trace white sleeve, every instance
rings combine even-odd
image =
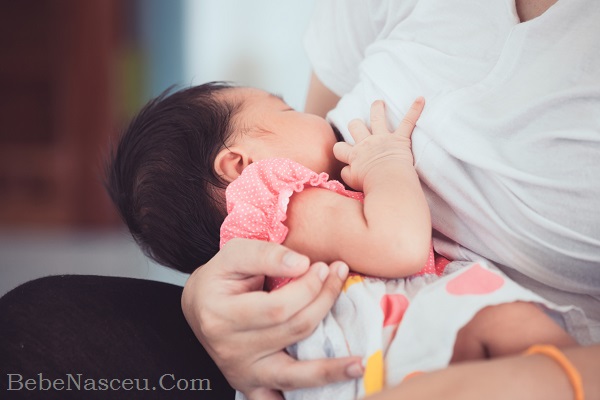
[[[387,1],[359,0],[317,0],[304,40],[304,46],[313,70],[322,83],[340,97],[351,90],[358,80],[360,63],[364,57],[366,48],[375,40],[385,24],[385,13],[381,11],[386,8]]]

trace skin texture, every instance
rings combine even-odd
[[[281,99],[266,92],[251,88],[237,88],[228,90],[227,100],[243,105],[234,118],[234,135],[216,157],[215,168],[218,175],[230,182],[236,179],[247,166],[256,161],[272,158],[289,158],[318,173],[325,172],[332,177],[342,177],[351,188],[364,192],[364,201],[360,202],[321,188],[311,188],[291,196],[286,222],[289,231],[284,244],[293,250],[306,255],[312,260],[330,263],[339,260],[346,262],[353,271],[375,276],[394,278],[405,277],[420,271],[429,255],[431,236],[431,226],[429,210],[414,167],[410,137],[424,106],[424,98],[416,101],[396,130],[390,131],[386,124],[385,107],[382,101],[374,102],[371,111],[370,130],[363,121],[355,120],[349,126],[357,144],[336,143],[335,135],[329,123],[320,116],[294,111]]]
[[[471,321],[458,332],[451,363],[499,357],[521,353],[534,344],[549,343],[560,347],[577,346],[576,342],[537,306],[531,303],[517,302],[503,304],[485,308],[475,315]]]
[[[250,399],[282,399],[279,390],[318,386],[332,382],[355,378],[363,373],[360,357],[298,362],[289,357],[282,349],[308,336],[327,313],[337,298],[348,273],[348,267],[340,262],[329,265],[318,263],[311,265],[307,257],[291,251],[283,246],[272,243],[234,238],[209,262],[192,274],[184,287],[181,305],[185,317],[197,337],[222,371],[227,371],[226,376],[231,385],[241,391]],[[262,291],[264,275],[300,278],[280,289],[269,293]]]
[[[315,74],[311,74],[309,89],[307,96],[305,108],[305,112],[314,114],[322,117],[326,116],[327,112],[335,107],[340,99],[341,98],[330,90],[317,78]]]
[[[252,88],[235,88],[227,91],[225,99],[242,105],[241,109],[233,119],[234,132],[227,147],[221,150],[217,156],[215,163],[215,171],[228,182],[237,178],[243,169],[252,162],[275,157],[291,159],[314,171],[328,173],[332,179],[338,179],[343,164],[334,157],[333,148],[337,140],[330,124],[323,117],[294,110],[280,98],[264,91]]]
[[[521,22],[526,22],[537,17],[541,15],[551,6],[556,3],[557,0],[516,0],[515,3],[517,13]]]
[[[573,390],[563,370],[555,361],[544,355],[521,356],[517,355],[485,361],[469,362],[452,365],[442,370],[416,376],[395,387],[387,389],[376,395],[368,397],[368,400],[392,400],[407,398],[416,400],[435,399],[477,400],[483,398],[493,400],[511,399],[516,400],[562,400],[574,398]],[[600,400],[600,381],[597,374],[600,369],[600,345],[585,347],[569,347],[562,350],[564,354],[581,374],[586,400]]]
[[[293,276],[307,272],[302,278],[279,290],[269,293],[260,292],[265,278],[251,274],[256,255],[269,251],[269,247],[254,247],[256,242],[233,240],[209,264],[193,273],[184,291],[182,305],[186,317],[198,338],[226,375],[231,384],[251,398],[280,398],[278,391],[325,384],[331,379],[342,379],[362,374],[362,368],[355,359],[343,359],[324,365],[321,360],[298,363],[273,346],[286,346],[308,336],[319,319],[308,322],[304,308],[319,293],[317,287],[308,288],[302,285],[311,276],[326,282],[332,279],[326,264],[317,262],[306,272],[309,264],[308,257],[298,256],[293,269],[280,272],[269,268],[262,271],[267,276]],[[325,229],[336,225],[329,223],[306,230],[301,219],[330,221],[332,208],[348,212],[345,204],[334,204],[328,209],[323,203],[329,194],[334,199],[344,199],[358,209],[358,222],[365,225],[365,232],[357,233],[355,225],[341,230],[349,235],[343,242],[359,238],[363,245],[369,237],[369,229],[385,235],[378,242],[400,247],[405,240],[414,248],[414,243],[404,239],[397,226],[408,225],[407,234],[414,236],[419,226],[427,225],[428,229],[423,231],[423,255],[429,254],[430,223],[422,223],[428,216],[428,209],[414,168],[409,138],[424,105],[423,99],[418,99],[395,132],[387,129],[383,102],[375,102],[372,107],[370,129],[360,121],[352,121],[350,129],[357,144],[335,143],[333,154],[338,160],[348,164],[340,173],[351,187],[365,192],[364,209],[361,203],[326,190],[312,189],[293,196],[290,205],[290,233],[284,244],[300,253],[313,255],[316,243],[324,243],[323,249],[331,251],[337,247],[330,238],[341,239]],[[525,350],[531,344],[544,342],[559,345],[575,345],[572,339],[542,312],[532,304],[516,303],[485,308],[458,333],[452,363],[506,355]],[[251,109],[249,123],[240,112],[240,125],[251,132],[260,121],[262,135],[271,135],[261,150],[261,156],[268,157],[280,150],[283,141],[301,161],[304,155],[292,142],[302,140],[301,130],[293,131],[294,123],[323,127],[323,132],[312,139],[314,145],[328,146],[328,130],[319,117],[289,111],[281,100],[262,92],[251,91],[249,97],[257,102]],[[244,170],[239,160],[255,161],[256,137],[242,137],[227,147],[220,162],[224,171]],[[335,281],[313,309],[318,313],[327,312],[348,269],[346,264],[332,263]],[[391,267],[380,272],[382,276],[392,276],[391,269],[397,264],[402,266],[411,250],[403,250],[396,260],[390,252],[379,250],[373,254],[368,253],[364,265],[384,265],[389,259]],[[403,207],[398,207],[398,201],[410,185],[417,194],[416,209],[405,202]],[[422,208],[422,216],[416,219],[414,228],[407,221],[408,216],[401,216],[396,222],[394,212],[408,207],[410,215],[419,214],[417,209]],[[252,344],[241,351],[228,345],[235,337]],[[199,310],[198,295],[210,293],[213,300]],[[401,277],[416,272],[425,262],[419,258],[413,271],[402,271]],[[354,262],[352,251],[347,250],[339,257]],[[289,342],[280,333],[289,322]],[[332,374],[328,368],[344,367],[343,373]],[[223,315],[217,310],[224,305],[229,305],[229,312]],[[261,371],[252,380],[248,380],[250,371]],[[376,274],[377,270],[368,268],[361,272]],[[375,262],[377,253],[382,253],[382,260]],[[398,244],[386,237],[401,238]],[[306,370],[316,374],[307,379]],[[309,212],[311,219],[297,210]],[[285,256],[280,257],[279,265],[285,262]],[[369,205],[374,209],[372,213],[369,218]],[[390,180],[399,183],[390,186]],[[208,340],[219,337],[221,341]],[[287,137],[286,130],[293,130]],[[267,120],[274,117],[276,123]],[[318,210],[326,210],[322,216]]]
[[[360,202],[324,189],[309,189],[293,195],[290,199],[286,224],[290,230],[283,244],[306,255],[313,259],[328,262],[341,260],[347,263],[354,272],[389,278],[404,278],[421,270],[429,255],[431,239],[431,224],[428,206],[413,165],[410,138],[417,120],[424,106],[424,99],[418,99],[396,130],[390,131],[386,125],[384,104],[380,100],[372,104],[370,130],[363,121],[355,120],[349,126],[356,142],[354,146],[344,142],[336,143],[333,149],[336,157],[346,165],[341,172],[344,181],[352,188],[364,192],[364,201]]]
[[[277,390],[322,385],[356,377],[361,371],[358,359],[319,360],[308,363],[286,359],[282,348],[307,336],[327,312],[339,293],[343,281],[335,272],[338,264],[329,267],[324,283],[318,277],[323,264],[309,265],[308,259],[294,267],[285,268],[281,260],[288,251],[282,246],[260,242],[233,240],[211,261],[193,274],[188,281],[182,297],[182,306],[187,319],[199,340],[207,349],[233,386],[245,393],[251,400],[268,399],[282,399]],[[572,390],[561,368],[552,360],[540,355],[523,357],[518,355],[494,360],[458,363],[440,371],[417,376],[394,388],[389,388],[370,399],[377,400],[405,398],[418,399],[505,399],[526,400],[537,399],[560,400],[572,398]],[[582,375],[587,399],[600,400],[600,381],[597,377],[600,366],[600,345],[585,347],[568,347],[563,351]],[[324,117],[340,98],[326,87],[313,75],[307,99],[306,111]],[[294,286],[289,285],[281,289],[281,304],[270,294],[254,293],[262,284],[264,274],[276,276],[299,276],[308,271]],[[539,16],[556,1],[516,0],[516,8],[521,21],[525,22]],[[302,291],[307,297],[300,302],[289,292]],[[240,313],[240,309],[249,313]]]

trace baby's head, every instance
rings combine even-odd
[[[294,111],[280,98],[260,90],[235,86],[219,81],[172,92],[168,91],[148,103],[131,122],[111,155],[107,169],[107,190],[135,240],[146,254],[159,263],[188,273],[209,260],[219,249],[219,237],[220,227],[226,215],[224,193],[227,186],[253,161],[276,157],[290,158],[318,172],[327,172],[334,178],[338,178],[341,165],[333,158],[332,148],[337,139],[332,127],[322,118]]]
[[[293,110],[281,97],[253,88],[237,88],[222,94],[223,99],[237,105],[239,109],[232,118],[232,129],[226,147],[222,148],[215,159],[214,168],[218,175],[228,182],[234,180],[248,164],[264,159],[273,158],[289,158],[316,172],[326,172],[334,179],[339,179],[342,165],[333,156],[333,147],[338,137],[331,125],[324,119],[318,116]]]

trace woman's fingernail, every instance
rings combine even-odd
[[[307,263],[308,260],[306,256],[301,255],[297,253],[288,251],[284,254],[283,258],[283,262],[285,266],[294,268],[302,266],[302,265]]]
[[[321,281],[325,281],[329,273],[329,268],[324,264],[320,264],[318,268],[319,268],[318,272],[318,276]]]
[[[349,267],[345,263],[341,263],[338,265],[338,269],[337,272],[340,279],[345,280],[347,277],[349,271]]]
[[[346,368],[346,372],[349,377],[354,378],[358,378],[362,377],[364,373],[364,369],[360,363],[356,363],[351,364]]]

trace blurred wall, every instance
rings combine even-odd
[[[183,83],[184,66],[185,16],[187,12],[185,0],[137,0],[136,5],[138,25],[137,37],[145,58],[144,64],[147,69],[147,74],[143,92],[145,98],[155,97],[170,86]]]
[[[16,227],[79,227],[115,225],[116,219],[100,182],[99,163],[103,149],[114,127],[117,106],[115,102],[116,62],[119,50],[122,10],[118,0],[41,0],[3,1],[0,13],[0,50],[2,59],[0,63],[0,225]]]
[[[256,87],[282,95],[291,106],[299,110],[303,110],[310,73],[310,67],[303,49],[302,40],[315,0],[254,0],[250,1],[234,0],[205,1],[191,0],[184,0],[185,6],[184,77],[186,83],[200,83],[213,80],[229,80]]]
[[[120,222],[102,187],[102,166],[109,145],[131,117],[147,100],[174,84],[186,86],[213,80],[230,80],[281,94],[294,108],[303,109],[310,69],[302,47],[302,38],[314,0],[93,0],[3,0],[0,15],[0,295],[22,282],[44,275],[68,273],[103,274],[161,280],[181,284],[186,276],[153,264],[141,254]]]

